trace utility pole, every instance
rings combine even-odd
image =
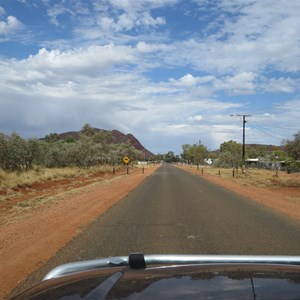
[[[234,116],[243,117],[243,142],[242,155],[242,159],[244,165],[245,162],[245,125],[247,121],[246,122],[246,117],[250,117],[252,115],[244,114],[237,114],[233,115],[230,116]]]

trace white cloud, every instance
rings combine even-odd
[[[265,83],[261,85],[263,89],[267,92],[275,93],[279,92],[282,93],[293,93],[300,89],[299,87],[300,81],[300,80],[293,79],[289,77],[285,78],[281,77],[279,78],[275,78],[265,79]]]
[[[266,112],[262,114],[253,115],[249,118],[247,123],[248,137],[249,142],[280,145],[283,140],[288,138],[292,138],[293,134],[299,131],[299,121],[298,121],[300,113],[300,100],[299,96],[294,99],[289,100],[282,104],[278,105],[273,105],[268,108],[269,112]]]
[[[190,74],[188,74],[184,76],[179,79],[179,82],[183,85],[187,86],[191,86],[196,85],[198,81],[196,77],[194,77]]]
[[[128,12],[139,12],[147,10],[157,9],[158,8],[175,4],[180,1],[176,0],[145,0],[133,1],[135,2],[128,0],[109,0],[110,3],[114,6],[120,9],[122,9]]]
[[[170,79],[174,84],[183,85],[189,86],[201,84],[208,84],[213,82],[216,78],[217,77],[212,76],[208,76],[196,77],[190,74],[187,74],[177,80],[173,79]]]
[[[300,20],[299,16],[300,6],[300,2],[292,0],[278,0],[276,1],[248,1],[242,3],[239,1],[231,1],[232,8],[235,8],[235,12],[240,14],[235,21],[227,22],[223,30],[223,34],[229,36],[228,42],[240,45],[243,43],[250,43],[249,49],[245,49],[249,56],[255,56],[264,59],[256,62],[263,67],[269,64],[283,71],[300,71],[299,46],[300,42],[298,38],[300,31]]]
[[[73,9],[67,7],[62,3],[59,4],[49,5],[49,7],[47,11],[47,13],[50,19],[50,23],[51,23],[58,26],[60,25],[58,18],[59,17],[65,14],[68,14],[72,16],[76,15],[75,14],[74,9],[74,6]]]
[[[92,46],[85,48],[78,48],[80,49],[66,51],[54,50],[49,51],[43,48],[36,55],[32,55],[27,59],[21,61],[20,64],[21,68],[26,72],[29,70],[34,69],[38,72],[45,73],[49,76],[53,75],[58,76],[76,76],[81,74],[90,75],[100,73],[108,69],[110,70],[113,68],[123,64],[131,64],[135,62],[133,50],[130,46],[117,46],[110,44],[111,45],[99,46]],[[21,74],[20,77],[24,77]]]
[[[178,80],[177,80],[173,78],[169,79],[170,82],[172,82],[172,84],[182,86],[193,86],[197,85],[198,81],[198,78],[190,74],[186,74]]]
[[[191,122],[197,121],[196,122],[203,120],[203,116],[201,115],[194,115],[196,116],[191,116],[186,119]]]
[[[104,15],[98,15],[96,22],[100,29],[104,30],[108,32],[114,32],[127,31],[131,30],[135,27],[153,27],[165,24],[165,19],[161,17],[153,18],[149,12],[144,12],[138,15],[126,13],[121,14],[116,18],[108,17]]]
[[[65,1],[63,0],[57,1],[54,4],[53,1],[46,0],[42,0],[42,4],[43,3],[47,10],[47,14],[50,24],[63,28],[65,28],[67,24],[72,24],[72,26],[76,26],[76,24],[80,24],[85,21],[87,24],[91,24],[91,18],[87,17],[93,12],[90,9],[88,2],[79,0],[73,0]]]
[[[294,99],[288,101],[283,104],[279,105],[278,106],[277,108],[279,112],[283,114],[286,118],[287,117],[286,121],[291,125],[297,125],[294,127],[299,127],[300,105],[300,96],[299,96]]]
[[[209,126],[199,128],[195,127],[190,123],[211,119],[216,120],[216,115],[229,115],[228,111],[239,106],[238,104],[221,102],[189,91],[189,85],[183,85],[179,88],[169,81],[153,83],[139,73],[130,72],[126,69],[115,72],[115,66],[134,62],[134,48],[121,46],[108,45],[107,47],[96,46],[70,51],[49,51],[42,49],[35,55],[23,60],[11,60],[3,61],[0,65],[0,100],[2,108],[0,112],[0,125],[3,130],[10,128],[26,130],[27,134],[31,132],[36,136],[41,136],[49,132],[49,127],[52,132],[79,129],[86,121],[100,128],[124,130],[139,136],[149,135],[154,136],[164,134],[175,136],[186,130],[187,137],[193,140],[193,136],[196,132],[200,134],[206,132]],[[190,79],[194,77],[190,74],[182,77],[181,81]],[[213,143],[213,138],[208,138],[209,142]],[[14,118],[9,112],[14,111]],[[200,76],[199,83],[204,80]],[[213,133],[212,127],[209,132]]]
[[[5,9],[4,8],[0,6],[0,16],[5,15]]]
[[[222,91],[227,93],[231,95],[250,95],[255,93],[257,88],[256,86],[257,74],[250,72],[243,72],[237,74],[233,76],[227,76],[223,77],[221,76],[217,77],[213,76],[205,76],[199,77],[187,74],[177,80],[173,78],[168,79],[172,85],[179,87],[185,87],[196,88],[194,87],[202,88],[202,94],[203,92],[203,88],[208,88],[212,92]]]
[[[188,74],[176,80],[177,86],[172,80],[153,83],[139,73],[115,72],[114,65],[123,62],[128,63],[126,56],[120,60],[112,60],[108,64],[105,58],[108,50],[105,46],[64,52],[42,50],[36,55],[20,61],[13,60],[4,62],[0,65],[0,100],[2,109],[0,113],[0,125],[4,131],[6,127],[25,130],[35,136],[42,136],[50,131],[57,132],[68,130],[80,129],[84,123],[88,122],[97,127],[108,129],[118,129],[125,132],[131,132],[138,137],[143,136],[147,144],[156,137],[164,140],[166,144],[162,143],[150,146],[153,152],[162,152],[166,149],[173,149],[179,153],[181,144],[197,142],[194,139],[201,139],[210,149],[216,149],[225,140],[233,139],[240,140],[240,125],[232,125],[232,121],[229,116],[232,111],[243,107],[241,103],[233,103],[215,100],[197,92],[201,85],[209,84],[213,90],[216,78],[207,76],[199,77]],[[240,84],[234,83],[239,88],[243,87],[242,83],[255,79],[255,74],[241,74],[235,77]],[[118,57],[117,52],[123,55],[126,49],[133,55],[134,48],[125,48],[110,45],[115,52],[113,57]],[[287,116],[300,102],[295,102],[280,108],[281,112],[285,111]],[[95,63],[97,70],[100,65],[106,66],[106,72],[93,73]],[[189,82],[195,83],[196,90],[191,92]],[[225,77],[224,82],[229,85],[234,80]],[[97,57],[102,57],[103,61],[97,62]],[[14,110],[14,118],[9,112]]]
[[[151,44],[141,41],[139,41],[136,47],[139,52],[144,53],[153,53],[157,54],[157,52],[166,52],[173,51],[175,48],[175,46],[166,44],[162,44],[154,43],[156,44]]]
[[[217,20],[214,20],[205,28],[200,31],[202,33],[184,41],[175,41],[173,44],[177,50],[169,51],[165,53],[164,60],[171,65],[179,66],[189,64],[196,70],[208,72],[217,72],[221,74],[231,74],[245,72],[261,72],[268,68],[284,72],[298,72],[300,69],[300,56],[299,52],[300,42],[299,38],[300,32],[300,20],[299,16],[300,6],[300,2],[292,0],[285,1],[254,1],[220,1],[215,3],[215,9],[219,9]],[[200,7],[207,5],[207,1],[198,1]],[[231,17],[227,17],[225,21],[222,12],[231,14]],[[220,22],[218,25],[218,18]]]
[[[50,33],[49,40],[33,42],[36,49],[45,46],[36,53],[24,59],[0,60],[0,127],[4,130],[20,130],[20,134],[33,132],[40,137],[49,131],[78,130],[86,121],[97,127],[108,129],[117,129],[135,134],[138,138],[143,137],[157,147],[149,150],[158,151],[158,147],[170,149],[186,142],[191,143],[201,140],[211,148],[216,148],[225,140],[241,138],[241,120],[234,121],[229,115],[238,111],[253,113],[258,108],[256,95],[268,101],[272,97],[267,93],[276,93],[277,102],[287,104],[274,106],[274,100],[265,105],[268,109],[265,115],[256,120],[271,128],[277,124],[292,124],[296,128],[299,114],[300,100],[285,100],[291,94],[299,92],[300,51],[300,37],[299,2],[293,0],[263,1],[248,0],[216,1],[211,10],[205,10],[205,16],[211,23],[199,22],[199,27],[190,34],[189,24],[184,24],[184,31],[174,32],[177,20],[172,20],[169,13],[180,0],[147,0],[133,1],[125,0],[85,1],[57,1],[54,6],[51,1],[44,0],[51,23],[56,25],[62,34],[56,40],[50,38],[52,31],[45,30],[45,36]],[[14,17],[10,16],[0,23],[0,32],[7,35],[16,32],[23,25]],[[178,9],[197,2],[200,11],[190,12],[190,16],[201,16],[209,3],[205,0],[194,0],[188,4],[182,0]],[[5,10],[0,8],[0,15],[5,16]],[[156,137],[167,144],[155,142]],[[64,40],[64,34],[72,37]],[[62,31],[68,27],[68,32]]]
[[[255,84],[255,80],[257,75],[251,72],[243,72],[237,74],[233,76],[227,76],[222,80],[223,79],[216,80],[215,84],[215,88],[218,90],[224,90],[231,94],[238,95],[254,94],[256,89]]]
[[[136,1],[112,0],[93,4],[92,8],[82,1],[75,1],[74,7],[81,7],[73,12],[74,23],[73,31],[77,40],[111,42],[118,44],[126,44],[135,42],[139,39],[140,43],[138,47],[141,52],[152,53],[155,60],[177,67],[189,65],[195,70],[210,73],[214,72],[225,75],[246,72],[263,72],[267,69],[272,69],[284,72],[298,72],[300,68],[299,40],[300,30],[300,19],[297,13],[300,9],[300,2],[292,0],[264,1],[220,1],[215,3],[215,10],[219,10],[216,19],[209,24],[193,37],[185,40],[173,39],[155,29],[167,24],[167,19],[163,16],[153,16],[153,9],[161,8],[174,5],[180,1],[162,0],[146,0]],[[57,17],[63,14],[72,14],[62,3],[48,10],[52,13],[52,22],[58,22]],[[196,1],[200,7],[207,5],[207,1]],[[155,38],[164,40],[164,42],[153,42]],[[224,14],[232,14],[224,20]],[[214,17],[213,8],[211,12]],[[146,43],[147,39],[152,41]]]
[[[166,22],[165,18],[161,17],[154,18],[148,13],[150,12],[144,12],[136,22],[136,24],[140,26],[153,27],[166,24]]]
[[[49,4],[48,14],[52,23],[59,25],[58,17],[63,15],[72,13],[72,17],[70,20],[73,24],[73,32],[77,39],[90,41],[94,40],[103,39],[107,42],[111,42],[126,43],[135,38],[138,32],[139,35],[148,34],[151,29],[155,29],[166,24],[166,19],[162,16],[153,16],[152,10],[176,3],[177,1],[170,0],[166,1],[145,0],[137,1],[119,1],[109,0],[101,2],[87,3],[79,0],[74,3],[75,9],[72,6],[72,12],[70,11],[66,2],[62,2],[51,8]]]
[[[13,33],[17,31],[23,27],[22,23],[15,17],[13,16],[8,16],[6,20],[7,21],[0,21],[0,35],[8,35]]]

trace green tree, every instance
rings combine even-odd
[[[46,166],[46,162],[49,150],[51,147],[52,143],[47,142],[44,140],[35,140],[36,145],[35,146],[34,156],[33,163],[40,166]]]
[[[99,160],[101,154],[97,153],[97,149],[95,144],[90,136],[85,135],[81,135],[80,139],[76,144],[76,148],[75,161],[77,166],[87,168],[91,167],[91,166],[96,164]]]
[[[1,133],[0,134],[0,167],[3,169],[8,169],[8,157],[9,153],[8,138],[7,136]]]
[[[112,149],[112,144],[114,140],[114,139],[113,135],[111,131],[98,131],[93,134],[92,139],[95,144],[97,144],[97,150],[99,153],[100,158],[101,156],[101,162],[102,164],[107,162],[110,158],[109,159],[109,154]]]
[[[189,144],[185,144],[183,145],[182,146],[183,152],[181,155],[182,159],[188,162],[189,163],[198,164],[202,164],[205,157],[206,159],[208,152],[207,147],[202,144],[197,145],[195,144],[191,145]]]
[[[64,142],[69,143],[75,143],[76,141],[74,137],[72,136],[67,136],[64,140]]]
[[[169,163],[176,162],[176,158],[174,153],[173,151],[169,151],[165,154],[164,159],[165,161]]]
[[[122,144],[112,144],[110,147],[110,151],[107,157],[108,162],[112,164],[112,165],[116,165],[120,163],[122,163],[122,159],[124,155],[123,152],[123,148]]]
[[[292,140],[284,140],[283,143],[284,148],[288,155],[294,159],[295,160],[300,160],[300,131],[297,131],[299,132],[293,135],[294,139]]]
[[[60,168],[64,167],[69,166],[67,152],[68,154],[67,148],[69,144],[59,141],[60,142],[55,142],[50,144],[47,149],[46,155],[44,157],[44,163],[46,167],[51,168]]]
[[[87,124],[84,124],[81,130],[81,133],[86,136],[93,137],[96,132],[95,128],[93,128],[90,124],[86,123]]]
[[[246,157],[249,158],[258,158],[259,156],[259,152],[257,148],[255,147],[247,147],[246,150]]]
[[[237,167],[237,166],[242,164],[242,144],[238,143],[235,141],[230,140],[230,141],[222,143],[220,146],[220,153],[218,157],[218,161],[219,165],[226,167]]]
[[[258,148],[258,157],[266,157],[267,155],[267,146],[265,145],[260,145]]]
[[[155,160],[158,162],[164,161],[164,155],[159,153],[154,157],[154,161]]]
[[[190,150],[192,146],[189,144],[186,144],[182,145],[183,154],[182,152],[181,155],[181,156],[184,161],[188,163],[189,163],[191,159],[191,155]]]
[[[217,160],[216,161],[218,167],[222,167],[226,168],[231,167],[237,167],[239,164],[241,160],[237,162],[238,161],[234,160],[230,152],[229,151],[225,151],[220,153]]]
[[[45,141],[50,143],[53,142],[59,141],[59,134],[55,133],[50,133],[50,134],[45,136]]]
[[[190,150],[191,150],[193,162],[198,165],[199,164],[203,164],[204,158],[207,156],[208,152],[207,148],[203,144],[199,144],[199,145],[194,144],[191,148]]]
[[[16,170],[25,170],[26,168],[26,158],[27,146],[26,142],[21,136],[16,133],[12,133],[9,139],[9,153],[8,157],[9,161],[9,169],[13,171]]]
[[[26,171],[32,168],[34,162],[38,156],[39,154],[39,141],[34,139],[27,140],[25,153],[24,159],[24,163],[25,169]]]

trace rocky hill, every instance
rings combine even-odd
[[[130,134],[125,134],[117,130],[108,131],[103,129],[93,128],[94,130],[104,132],[111,132],[113,137],[113,142],[111,143],[117,144],[128,143],[135,148],[140,151],[145,152],[145,158],[148,159],[155,156],[152,152],[145,148],[134,135]],[[79,139],[79,137],[81,133],[81,131],[68,131],[70,132],[66,132],[58,134],[59,138],[59,139],[64,140],[69,137],[71,137],[75,139],[75,140]]]

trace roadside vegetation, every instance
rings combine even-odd
[[[290,140],[283,140],[281,146],[251,145],[247,145],[246,150],[246,161],[242,162],[242,144],[232,141],[222,143],[219,150],[212,152],[204,151],[205,147],[202,145],[183,145],[182,163],[200,174],[207,175],[212,175],[239,183],[246,186],[257,186],[267,188],[300,188],[300,131],[294,135],[294,139]],[[211,160],[206,160],[208,156]]]
[[[300,131],[294,135],[294,139],[290,140],[283,140],[281,146],[263,145],[246,145],[245,163],[242,159],[242,144],[232,140],[222,143],[219,149],[214,151],[208,151],[207,147],[200,142],[196,144],[185,144],[181,146],[183,151],[180,156],[175,154],[171,151],[163,155],[158,155],[159,159],[172,163],[182,163],[190,165],[207,165],[218,168],[243,168],[241,167],[249,168],[272,169],[298,171],[300,170]]]
[[[206,166],[186,165],[182,165],[182,167],[193,172],[195,175],[206,176],[214,176],[222,179],[227,180],[234,182],[239,183],[250,188],[254,186],[258,187],[275,189],[278,188],[300,188],[300,172],[289,174],[285,171],[272,170],[252,168],[247,168],[243,173],[242,169],[222,168],[212,167]]]
[[[70,136],[63,137],[55,133],[51,133],[43,139],[25,139],[16,133],[8,135],[0,133],[0,194],[3,195],[12,190],[24,187],[29,187],[38,182],[79,177],[87,177],[97,173],[111,172],[113,168],[117,168],[123,165],[122,160],[124,156],[130,157],[130,163],[145,159],[145,153],[138,150],[128,143],[119,144],[115,143],[112,133],[108,131],[100,131],[93,128],[88,124],[84,124],[77,138]],[[280,181],[273,177],[281,171],[299,172],[300,166],[300,131],[294,135],[294,139],[282,141],[282,146],[246,145],[246,163],[241,160],[242,144],[232,141],[223,142],[218,150],[210,151],[200,141],[196,144],[182,144],[182,155],[176,155],[171,151],[165,154],[157,154],[153,161],[185,164],[205,167],[207,172],[216,173],[221,176],[233,177],[233,169],[235,169],[235,181],[240,178],[247,184],[261,184],[250,180],[255,173],[255,181],[259,176],[255,169],[274,169],[266,178],[265,182],[274,183],[284,186],[299,186],[295,183]],[[249,170],[243,173],[241,168]]]
[[[105,165],[106,164],[116,165],[122,162],[122,157],[126,155],[130,156],[132,161],[136,160],[143,154],[128,143],[120,144],[115,144],[111,132],[98,131],[87,124],[82,127],[80,137],[76,140],[69,136],[62,140],[58,134],[49,134],[43,139],[32,139],[26,140],[16,133],[9,135],[0,134],[0,168],[7,171],[28,171],[36,167],[57,168],[72,167],[76,167],[88,169],[93,166]]]
[[[0,189],[11,189],[28,185],[41,181],[57,179],[70,178],[77,176],[87,176],[99,172],[106,172],[122,164],[122,158],[126,155],[130,157],[132,162],[138,159],[144,154],[127,143],[121,144],[115,144],[111,132],[101,131],[97,131],[86,123],[83,127],[77,140],[69,136],[62,140],[57,133],[48,134],[44,139],[25,139],[16,133],[8,135],[0,134]]]
[[[54,168],[38,167],[34,167],[29,170],[25,172],[15,171],[14,172],[2,170],[0,168],[0,174],[1,188],[6,189],[15,189],[20,188],[29,187],[38,182],[42,182],[46,181],[66,179],[77,177],[88,177],[95,174],[100,173],[104,173],[111,172],[111,167],[107,165],[105,166],[95,166],[87,169],[85,168],[74,167]]]

